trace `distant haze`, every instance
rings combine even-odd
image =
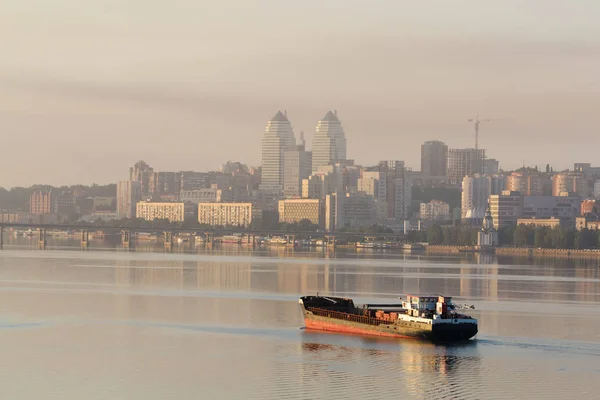
[[[86,2],[74,0],[7,0],[0,13],[0,115],[0,186],[113,182],[126,177],[129,165],[142,158],[158,171],[217,169],[227,159],[260,165],[260,142],[266,123],[279,109],[287,111],[297,137],[304,129],[309,148],[316,123],[329,109],[337,109],[346,133],[348,157],[366,165],[382,159],[403,159],[414,169],[420,169],[420,144],[426,140],[442,140],[453,148],[473,147],[473,129],[466,120],[477,115],[499,119],[482,125],[480,145],[505,168],[551,164],[556,169],[571,167],[575,161],[599,165],[600,111],[600,4],[596,1],[406,1],[396,0],[369,2],[349,0],[294,1],[102,0]]]

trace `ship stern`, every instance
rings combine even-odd
[[[478,329],[477,321],[473,319],[468,321],[460,320],[448,320],[448,322],[436,323],[432,324],[432,331],[428,333],[430,341],[441,342],[455,342],[466,341],[477,335]]]

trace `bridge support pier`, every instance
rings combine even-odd
[[[122,230],[121,233],[121,239],[122,245],[124,248],[128,248],[130,247],[131,233],[129,230]]]
[[[85,230],[82,230],[81,233],[81,244],[82,248],[87,248],[89,243],[89,231]]]
[[[165,250],[171,250],[173,245],[173,233],[171,232],[165,231],[164,233],[163,231],[164,240],[164,244]]]
[[[290,243],[294,248],[296,245],[296,235],[287,235],[286,238],[288,242],[288,246]]]
[[[39,228],[39,231],[38,248],[45,251],[47,243],[46,234],[46,230],[42,228]]]
[[[334,236],[327,236],[327,246],[335,249],[336,245],[336,237]]]

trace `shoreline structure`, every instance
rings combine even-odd
[[[425,250],[426,254],[453,254],[476,253],[483,253],[494,254],[498,256],[502,255],[513,256],[540,257],[583,258],[600,258],[600,249],[560,249],[538,248],[514,247],[499,247],[483,249],[477,246],[426,245]]]

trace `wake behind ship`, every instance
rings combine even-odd
[[[451,297],[437,296],[407,296],[406,300],[399,304],[365,304],[361,307],[356,307],[352,299],[317,295],[301,297],[299,301],[303,311],[306,329],[360,334],[367,335],[421,339],[439,342],[448,342],[468,340],[476,335],[478,331],[477,320],[467,315],[457,313]]]

